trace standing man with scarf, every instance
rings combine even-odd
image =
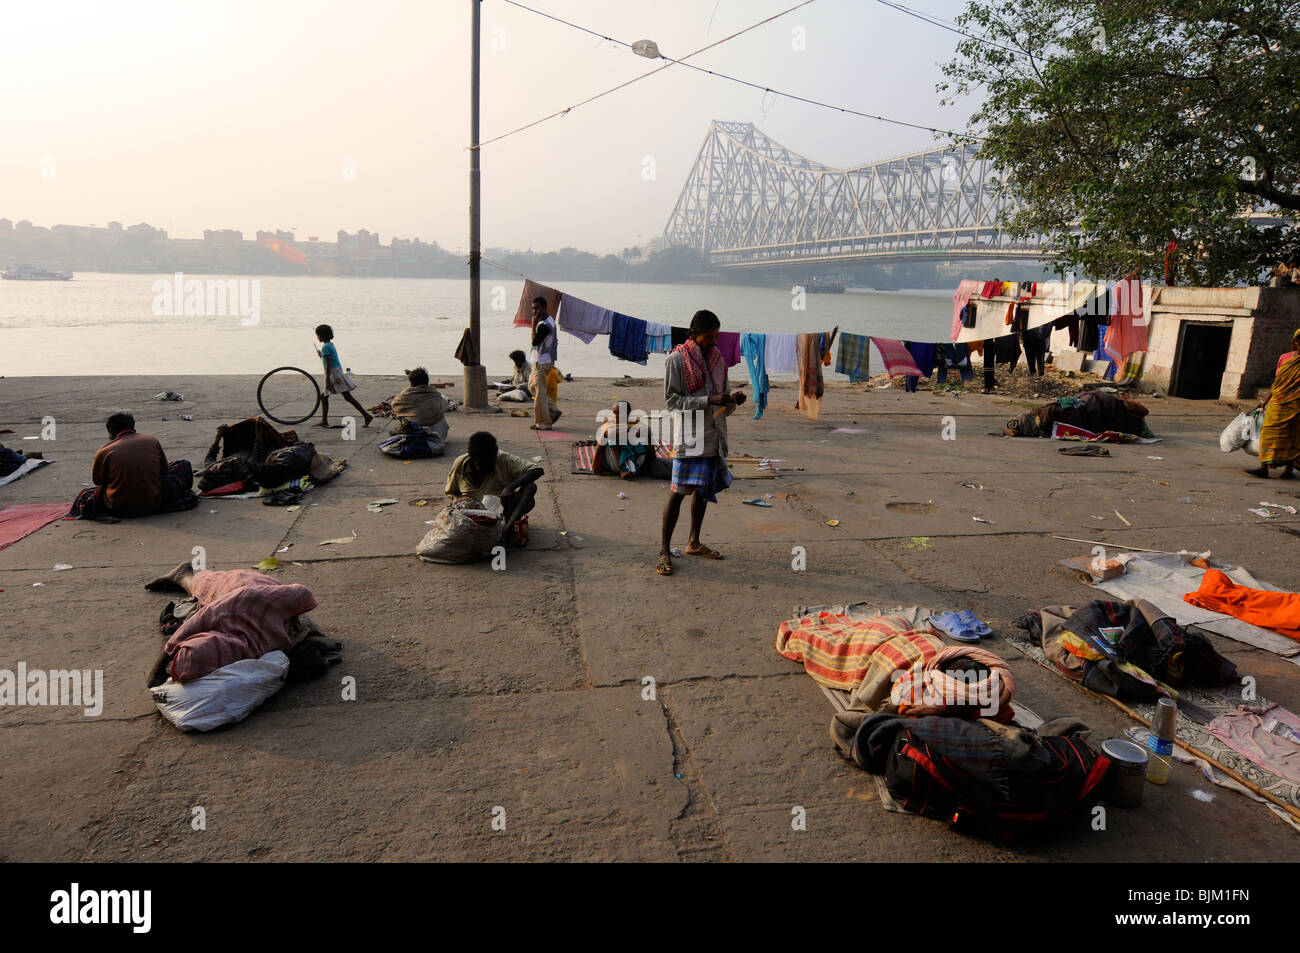
[[[728,393],[726,361],[716,347],[721,321],[709,310],[697,311],[690,324],[688,340],[674,349],[666,361],[665,391],[667,407],[679,418],[674,437],[670,494],[663,513],[661,551],[655,571],[662,575],[672,575],[671,539],[685,495],[693,495],[690,530],[685,554],[720,560],[723,555],[700,542],[700,533],[707,503],[717,503],[716,491],[725,489],[732,483],[725,459],[728,451],[726,418],[746,399],[743,392]]]

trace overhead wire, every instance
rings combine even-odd
[[[794,94],[690,63],[686,60],[809,4],[814,0],[805,1],[677,59],[660,54],[668,63],[571,106],[547,115],[515,129],[479,143],[478,147],[494,143],[557,117],[567,114],[572,110],[676,65],[745,86],[761,92],[822,108],[834,110],[846,114],[962,140],[983,142],[985,138],[972,133],[940,128],[879,115]],[[502,0],[502,2],[631,50],[634,45],[529,6],[517,0]]]

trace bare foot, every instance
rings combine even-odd
[[[1247,469],[1243,471],[1248,475],[1264,478],[1268,478],[1268,468],[1263,466],[1258,469],[1253,470]]]
[[[173,587],[189,593],[187,583],[193,575],[194,569],[190,560],[180,564],[170,572],[156,578],[144,585],[146,589],[152,591],[165,591]]]

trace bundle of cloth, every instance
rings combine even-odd
[[[1017,624],[1039,645],[1058,672],[1089,689],[1122,700],[1149,701],[1160,696],[1175,698],[1184,684],[1212,688],[1238,681],[1236,666],[1218,652],[1202,633],[1183,627],[1148,601],[1139,599],[1126,602],[1093,601],[1080,608],[1051,606],[1027,613]]]
[[[1003,432],[1004,436],[1023,437],[1050,437],[1054,424],[1058,422],[1100,434],[1108,431],[1144,437],[1152,436],[1145,419],[1149,412],[1145,406],[1124,396],[1101,390],[1091,390],[1077,396],[1059,398],[1023,415],[1008,420]]]
[[[940,715],[968,718],[984,715],[1000,723],[1009,723],[1015,719],[1011,703],[1016,687],[1015,678],[1004,659],[991,652],[970,646],[949,646],[925,663],[924,668],[903,673],[891,689],[890,700],[898,714],[917,717]]]
[[[930,715],[911,717],[884,712],[870,715],[850,711],[837,714],[831,732],[840,754],[880,780],[886,808],[944,821],[949,829],[1007,841],[1082,822],[1100,795],[1109,760],[1091,746],[1088,726],[1072,718],[1056,719],[1033,729],[986,719],[967,719]]]
[[[203,468],[197,476],[198,488],[203,495],[228,495],[261,489],[267,494],[305,489],[304,480],[317,485],[331,480],[346,467],[346,461],[335,462],[327,453],[317,451],[313,444],[300,441],[294,431],[279,432],[259,416],[219,427],[205,457]]]

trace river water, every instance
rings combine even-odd
[[[342,361],[358,375],[397,374],[420,363],[441,378],[459,380],[460,366],[452,354],[468,321],[468,281],[452,279],[384,279],[301,277],[193,276],[199,280],[237,281],[248,313],[256,302],[257,324],[246,326],[232,297],[222,314],[184,314],[184,303],[171,304],[162,289],[175,286],[172,275],[79,273],[71,282],[0,281],[0,375],[259,374],[283,364],[319,371],[313,328],[319,323],[331,324]],[[843,330],[901,339],[946,340],[951,320],[951,294],[943,291],[869,292],[807,295],[800,311],[790,290],[723,285],[563,282],[558,288],[600,305],[648,320],[684,326],[701,307],[718,313],[724,330],[767,332],[823,331],[837,325]],[[511,326],[523,281],[487,279],[481,283],[483,359],[492,380],[509,374],[511,349],[528,350],[528,332]],[[559,342],[559,368],[581,377],[662,376],[664,355],[652,355],[646,367],[611,357],[605,337],[597,337],[589,346],[562,332]]]

